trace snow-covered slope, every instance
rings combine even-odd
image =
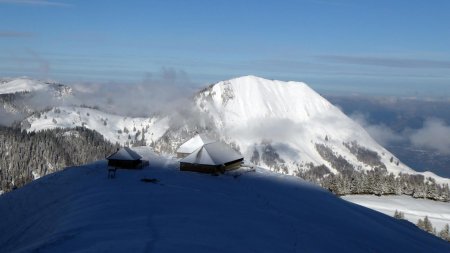
[[[4,82],[0,83],[0,94],[11,94],[21,92],[28,92],[45,89],[49,87],[49,84],[39,81],[31,79],[25,78],[16,78],[18,79],[6,80]]]
[[[447,224],[450,224],[450,202],[441,202],[424,199],[415,199],[409,196],[385,196],[363,195],[348,195],[341,198],[357,204],[373,209],[391,216],[393,216],[396,210],[404,213],[406,219],[416,224],[420,218],[423,220],[427,215],[431,222],[436,228],[438,232]]]
[[[145,142],[149,144],[158,140],[164,134],[168,127],[168,118],[158,118],[154,117],[144,118],[135,118],[122,116],[106,113],[96,109],[72,106],[58,107],[51,110],[28,117],[22,124],[28,131],[38,131],[46,129],[52,129],[57,127],[64,128],[70,128],[83,126],[90,129],[95,130],[104,136],[105,138],[113,143],[119,143],[123,145],[131,145],[128,143],[139,141],[144,137]]]
[[[256,172],[240,171],[215,177],[209,175],[178,171],[176,162],[159,158],[143,147],[137,151],[150,161],[151,166],[140,170],[118,170],[115,179],[107,179],[106,165],[104,161],[89,165],[70,168],[39,179],[18,190],[0,196],[0,242],[1,252],[306,252],[450,252],[450,244],[420,230],[409,222],[394,219],[385,215],[340,199],[321,189],[294,177],[280,175],[258,168]],[[140,180],[144,178],[157,179],[158,183],[147,183]]]
[[[47,82],[26,78],[18,78],[14,79],[0,79],[0,113],[4,112],[15,118],[20,119],[22,114],[28,114],[42,109],[48,106],[52,106],[56,103],[61,103],[64,99],[73,95],[73,91],[71,87],[59,83]],[[5,120],[0,119],[0,124],[6,124]]]
[[[14,79],[10,79],[4,80],[0,82],[0,94],[10,94],[28,92],[32,92],[44,90],[50,90],[53,92],[58,93],[57,95],[61,96],[68,95],[72,93],[72,89],[70,87],[60,84],[45,82],[37,80],[26,78],[18,78]]]

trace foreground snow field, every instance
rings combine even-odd
[[[441,202],[424,199],[417,199],[407,196],[385,196],[363,195],[349,195],[347,196],[343,196],[342,198],[351,202],[370,208],[388,215],[393,216],[396,210],[403,212],[406,219],[414,223],[417,223],[418,219],[423,219],[427,215],[435,228],[439,231],[447,224],[450,224],[450,202]]]
[[[261,169],[256,170],[242,169],[218,176],[178,171],[176,161],[159,158],[147,148],[136,148],[139,153],[150,160],[150,166],[140,170],[118,170],[115,179],[108,179],[105,160],[85,166],[74,167],[43,177],[17,190],[0,196],[0,252],[7,252],[450,252],[450,244],[419,229],[407,221],[397,220],[380,213],[338,198],[322,189],[294,177],[277,174]],[[144,178],[154,182],[143,182]]]

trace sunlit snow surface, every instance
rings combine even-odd
[[[0,83],[0,94],[11,94],[19,92],[28,92],[40,90],[48,88],[49,84],[39,81],[26,78],[18,78],[16,79],[10,80],[4,83]]]
[[[119,143],[123,145],[131,140],[135,139],[134,137],[139,130],[138,140],[141,140],[143,130],[146,139],[149,143],[158,140],[168,128],[168,118],[157,118],[129,117],[116,115],[103,112],[95,109],[71,106],[65,106],[56,108],[44,113],[40,117],[34,116],[27,118],[31,125],[28,131],[39,131],[47,129],[60,128],[84,127],[95,130],[104,136],[104,138],[114,143]],[[133,135],[133,138],[128,137]]]
[[[140,170],[118,170],[115,179],[108,179],[105,160],[84,166],[70,168],[41,178],[15,191],[0,196],[0,252],[7,252],[450,252],[450,244],[418,229],[412,224],[406,221],[397,220],[385,215],[338,198],[328,192],[294,177],[279,175],[260,168],[253,172],[248,168],[217,176],[187,172],[180,172],[176,161],[159,158],[147,148],[137,148],[138,153],[150,160],[150,166]],[[157,183],[141,182],[142,178],[159,179]]]
[[[350,195],[344,196],[342,198],[351,202],[373,209],[391,216],[393,216],[396,210],[403,212],[406,219],[416,224],[419,218],[423,220],[425,216],[428,216],[434,227],[439,231],[447,224],[450,224],[450,202],[442,202],[425,199],[415,199],[409,196],[385,196],[363,195]]]

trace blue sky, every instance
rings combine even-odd
[[[169,69],[189,77],[190,83],[198,86],[238,76],[251,74],[274,79],[303,81],[322,92],[328,93],[345,91],[358,93],[408,96],[413,95],[450,97],[450,1],[444,0],[425,1],[421,0],[338,0],[258,1],[210,0],[110,1],[92,0],[88,1],[38,0],[0,0],[0,76],[26,76],[70,82],[117,82],[130,83],[141,82],[151,75]]]

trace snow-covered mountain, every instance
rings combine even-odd
[[[100,133],[108,140],[113,143],[117,143],[128,146],[132,142],[138,142],[145,140],[146,145],[159,140],[169,127],[169,121],[168,117],[159,118],[157,117],[150,117],[146,118],[140,117],[131,117],[121,116],[103,112],[97,109],[84,107],[72,106],[65,106],[63,107],[57,107],[42,113],[37,113],[29,117],[22,123],[22,127],[30,131],[38,131],[46,129],[62,128],[85,127],[96,131]]]
[[[317,145],[323,145],[344,158],[357,169],[371,169],[385,165],[388,170],[395,173],[413,171],[402,163],[395,164],[398,159],[374,141],[364,129],[304,83],[275,81],[265,79],[253,76],[246,76],[226,81],[220,82],[201,92],[196,99],[197,106],[212,117],[216,126],[230,141],[235,142],[246,157],[250,158],[257,153],[262,154],[269,143],[291,173],[299,167],[306,167],[309,162],[316,165],[325,164],[330,168],[335,169],[331,162],[324,158],[318,150]],[[380,157],[378,159],[374,153],[373,161],[360,160],[351,147],[356,149],[360,147],[376,152]],[[259,163],[264,166],[273,166],[260,159]]]
[[[52,106],[53,103],[49,100],[60,100],[73,94],[73,89],[69,86],[53,82],[41,81],[28,78],[10,78],[6,79],[0,79],[0,108],[10,113],[29,113],[34,112],[37,108],[35,107],[43,107],[43,103],[47,103],[48,106]]]
[[[197,93],[191,104],[187,104],[184,109],[189,108],[186,112],[147,118],[136,118],[113,115],[94,109],[74,106],[57,108],[30,116],[22,124],[27,131],[35,131],[49,128],[83,126],[98,131],[110,141],[127,145],[140,141],[144,144],[153,146],[157,151],[173,154],[178,146],[198,132],[206,132],[215,137],[229,143],[243,154],[247,162],[280,172],[290,174],[324,165],[332,173],[351,171],[385,170],[396,175],[400,173],[416,173],[370,137],[364,129],[304,83],[269,80],[253,76],[245,76],[214,84]],[[450,180],[439,177],[430,172],[421,174],[435,178],[438,183],[450,183]]]
[[[106,161],[83,166],[70,168],[39,179],[17,190],[0,196],[0,231],[0,251],[5,252],[204,252],[435,252],[450,252],[450,244],[419,229],[407,221],[399,220],[343,200],[320,188],[298,178],[277,174],[264,169],[248,170],[242,169],[216,177],[203,174],[178,171],[177,161],[162,159],[146,148],[138,148],[137,152],[150,161],[150,166],[140,170],[118,170],[115,179],[107,179]]]
[[[0,81],[0,94],[12,94],[22,92],[28,92],[45,89],[49,87],[49,85],[43,82],[26,78],[19,78],[15,79],[4,79]]]
[[[0,95],[4,94],[27,93],[39,91],[43,90],[53,92],[57,96],[66,96],[72,94],[72,88],[68,86],[61,84],[53,82],[43,81],[36,80],[28,78],[17,78],[13,79],[0,79]]]

